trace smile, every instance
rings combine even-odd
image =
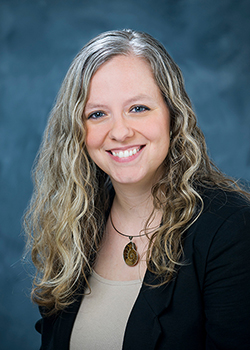
[[[110,151],[113,156],[121,158],[125,158],[130,157],[134,155],[140,151],[142,147],[142,146],[129,150],[121,151],[118,152]]]

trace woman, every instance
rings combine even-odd
[[[32,297],[40,307],[42,318],[35,326],[42,335],[41,349],[172,349],[250,349],[250,343],[250,264],[250,214],[249,195],[221,173],[212,163],[208,156],[203,135],[197,125],[190,101],[185,91],[181,72],[160,43],[147,34],[129,30],[106,32],[89,42],[75,58],[64,81],[48,124],[35,169],[35,189],[30,209],[26,216],[26,229],[30,237],[29,243],[32,247],[32,258],[37,270]]]

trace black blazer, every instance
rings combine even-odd
[[[185,263],[179,270],[176,276],[168,285],[156,288],[150,287],[146,284],[159,283],[147,269],[142,287],[130,315],[126,328],[123,344],[123,350],[206,350],[237,350],[250,349],[250,205],[239,196],[231,193],[225,193],[220,190],[209,190],[203,196],[205,207],[203,213],[197,221],[187,230],[184,243]],[[56,316],[43,318],[37,322],[36,328],[42,335],[42,341],[41,350],[69,350],[69,342],[75,318],[80,305],[82,296],[78,295],[74,303]]]

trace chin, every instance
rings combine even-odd
[[[138,176],[138,174],[135,174],[135,176],[131,176],[131,174],[127,176],[121,175],[123,176],[113,176],[115,177],[110,176],[112,182],[119,184],[126,185],[144,185],[146,189],[147,185],[148,186],[152,187],[153,182],[153,178],[154,180],[155,176]]]

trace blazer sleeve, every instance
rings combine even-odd
[[[45,308],[39,307],[42,318],[36,323],[35,327],[37,331],[41,334],[41,345],[40,350],[69,350],[70,339],[72,330],[77,313],[81,303],[83,293],[83,289],[80,288],[78,293],[76,295],[73,302],[63,310],[56,314],[48,315]]]
[[[206,277],[204,283],[204,308],[206,320],[206,349],[236,350],[250,349],[250,209],[247,207],[237,211],[224,221],[218,230],[211,243],[206,262]]]
[[[53,339],[53,329],[55,318],[53,315],[49,317],[45,317],[44,314],[44,309],[43,307],[39,307],[40,315],[41,313],[42,318],[37,321],[35,325],[35,328],[37,332],[41,334],[41,345],[39,349],[40,350],[52,350],[53,348],[52,344],[51,339]]]

